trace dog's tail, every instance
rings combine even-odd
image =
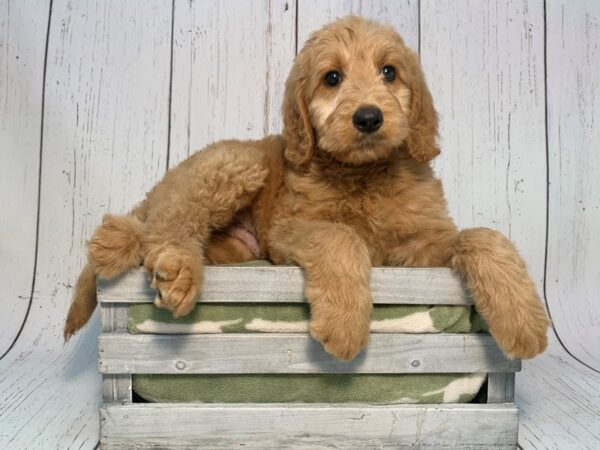
[[[465,277],[467,287],[472,295],[477,309],[486,320],[492,334],[500,346],[509,357],[530,358],[544,351],[547,345],[546,335],[549,321],[534,284],[528,273],[525,263],[511,242],[501,234],[493,230],[485,228],[474,228],[461,231],[452,249],[451,266]]]
[[[64,340],[66,342],[81,328],[85,325],[93,313],[97,305],[96,288],[96,278],[95,269],[93,263],[88,262],[80,274],[78,279],[76,285],[71,305],[67,317],[64,328]]]
[[[64,328],[64,338],[67,342],[77,331],[85,325],[93,313],[97,305],[96,290],[96,277],[107,279],[113,278],[142,263],[144,256],[143,244],[144,236],[144,225],[138,218],[132,215],[126,216],[119,216],[105,215],[102,224],[96,230],[88,244],[89,252],[89,260],[82,271],[77,281],[71,305],[66,320]]]

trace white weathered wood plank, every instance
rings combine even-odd
[[[192,335],[150,335],[104,334],[99,337],[99,370],[103,373],[168,373],[181,374],[199,373],[203,374],[220,373],[438,373],[513,372],[520,369],[520,360],[507,360],[490,335],[480,334],[372,334],[368,347],[350,362],[337,360],[324,351],[322,344],[312,339],[306,334],[243,334]]]
[[[166,169],[170,46],[170,6],[159,0],[146,3],[144,9],[133,3],[88,0],[79,2],[54,1],[48,60],[42,177],[42,204],[40,216],[39,283],[35,286],[46,307],[32,319],[52,322],[54,338],[51,343],[59,342],[59,334],[76,278],[86,259],[85,243],[105,212],[123,213],[129,210],[163,174]]]
[[[487,383],[488,384],[487,391],[487,403],[512,403],[514,400],[515,373],[489,373]]]
[[[43,333],[36,348],[36,342],[19,339],[14,349],[0,363],[0,449],[94,448],[98,440],[99,427],[98,420],[98,410],[102,393],[101,379],[97,371],[97,355],[95,342],[99,329],[95,326],[85,330],[75,347],[65,349],[62,344],[54,343],[54,349],[49,349],[43,339],[53,339],[49,333]],[[26,326],[44,327],[41,319],[31,326],[28,319]],[[50,301],[47,297],[39,300]]]
[[[399,448],[442,449],[456,448],[465,449],[516,448],[518,417],[515,405],[457,405],[447,406],[425,405],[404,405],[382,406],[313,404],[308,405],[282,404],[248,405],[141,404],[126,406],[106,406],[101,409],[101,448],[125,448],[133,446],[141,448],[166,446],[170,448],[231,448],[241,446],[245,448],[293,448],[298,449],[331,447],[340,448]]]
[[[132,376],[129,374],[109,374],[107,375],[102,375],[102,396],[104,404],[115,403],[130,404],[132,401]]]
[[[548,261],[546,283],[547,300],[557,332],[567,349],[579,359],[595,369],[600,371],[600,236],[598,232],[600,226],[600,120],[600,3],[595,1],[554,1],[547,4],[547,52],[549,211]]]
[[[546,197],[544,73],[544,5],[542,0],[477,2],[465,0],[421,0],[421,59],[440,119],[441,154],[435,161],[435,170],[442,180],[448,200],[450,213],[460,228],[487,226],[507,234],[521,252],[541,293],[544,268]]]
[[[281,130],[281,107],[284,83],[294,56],[295,24],[295,2],[291,0],[256,0],[229,2],[214,0],[195,2],[176,0],[175,5],[174,32],[170,167],[206,145],[221,139],[256,139]]]
[[[140,2],[54,0],[51,19],[45,92],[38,261],[32,308],[20,338],[11,352],[0,363],[0,448],[94,448],[98,438],[98,409],[102,392],[96,357],[98,316],[65,347],[62,341],[62,327],[76,277],[85,260],[84,243],[105,212],[124,212],[136,203],[165,171],[167,153],[171,2],[160,0]]]
[[[102,374],[103,403],[132,403],[132,376],[129,374]],[[129,309],[127,305],[119,304],[100,304],[101,328],[103,333],[127,332],[128,322],[128,315]]]
[[[204,277],[202,292],[197,301],[218,303],[237,302],[264,303],[262,302],[291,303],[305,302],[303,294],[304,281],[302,268],[291,266],[254,267],[230,267],[206,267]],[[373,268],[371,276],[371,288],[375,304],[413,304],[464,305],[472,304],[472,300],[467,293],[458,275],[446,268]],[[137,269],[119,278],[112,280],[98,280],[98,301],[105,303],[147,303],[153,301],[156,294],[149,284],[148,277],[143,269]]]
[[[109,305],[105,304],[101,304],[100,307],[101,325],[101,329],[103,333],[127,332],[128,322],[128,306],[123,304],[113,304]]]
[[[560,450],[564,449],[595,450],[600,449],[600,374],[582,365],[566,352],[551,330],[549,338],[549,349],[542,356],[523,362],[523,371],[517,374],[515,400],[520,412],[519,446],[524,450]]]
[[[331,0],[299,0],[298,9],[298,51],[310,34],[329,22],[347,15],[356,15],[374,20],[394,26],[409,46],[417,52],[419,47],[419,0],[398,0],[394,1],[376,0],[349,0],[345,1]]]
[[[39,176],[40,154],[41,116],[44,58],[49,12],[49,0],[39,0],[28,2],[11,2],[7,0],[0,0],[0,217],[0,264],[3,281],[0,285],[0,357],[8,350],[16,338],[26,316],[32,294],[32,285],[34,273]]]

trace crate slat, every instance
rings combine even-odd
[[[102,390],[104,403],[132,403],[132,379],[131,374],[102,374]],[[100,310],[101,324],[103,333],[126,333],[128,324],[128,315],[129,307],[125,304],[100,304]]]
[[[372,334],[368,348],[350,362],[337,360],[325,352],[322,345],[305,334],[257,334],[155,335],[102,334],[99,339],[99,369],[101,373],[190,374],[298,373],[457,373],[512,372],[520,370],[520,361],[506,359],[490,335],[479,334]]]
[[[514,401],[515,375],[514,373],[490,373],[488,376],[488,380],[487,403],[511,403]]]
[[[514,405],[394,405],[388,406],[309,404],[215,404],[211,405],[191,404],[138,404],[125,406],[103,406],[100,411],[101,423],[101,449],[158,447],[179,448],[231,448],[241,446],[245,448],[323,448],[335,443],[335,448],[379,448],[386,446],[397,448],[474,448],[487,449],[491,448],[514,449],[517,441],[518,420],[517,409]]]
[[[205,267],[204,282],[201,295],[197,301],[219,303],[225,302],[280,303],[292,303],[305,302],[303,295],[303,272],[301,268],[292,266],[240,267],[209,267]],[[371,288],[375,304],[427,304],[450,305],[471,305],[472,301],[462,284],[460,277],[448,268],[382,268],[372,268],[371,279]],[[155,291],[149,287],[147,272],[140,268],[114,280],[98,280],[98,301],[105,303],[147,303],[154,301]]]

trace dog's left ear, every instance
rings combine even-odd
[[[314,133],[310,121],[308,112],[305,86],[307,82],[306,57],[306,50],[302,50],[297,57],[287,80],[283,104],[283,135],[286,141],[285,158],[298,168],[303,169],[307,166],[312,157],[315,141]]]
[[[431,94],[425,82],[425,78],[420,65],[418,58],[413,52],[409,50],[407,60],[407,67],[410,73],[409,86],[411,93],[411,100],[409,120],[410,132],[406,144],[406,149],[409,155],[415,160],[420,163],[425,163],[430,161],[440,153],[439,147],[437,143],[438,133],[438,121],[437,114],[434,108]]]

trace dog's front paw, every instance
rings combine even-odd
[[[310,326],[310,332],[312,336],[323,344],[326,351],[335,357],[342,360],[352,360],[368,344],[369,340],[371,301],[367,294],[367,299],[361,299],[362,307],[352,307],[352,303],[342,306],[323,301],[312,306],[311,311],[312,318]]]
[[[548,319],[544,316],[531,321],[527,321],[519,326],[513,326],[506,328],[500,332],[493,328],[490,330],[496,341],[500,347],[509,358],[530,359],[545,351],[548,343],[547,338]]]
[[[157,307],[171,311],[174,318],[178,318],[187,315],[193,308],[201,288],[203,264],[201,258],[188,249],[171,246],[163,246],[149,252],[144,264],[152,276],[152,287],[157,289],[157,296],[154,302]]]
[[[507,357],[511,358],[528,359],[532,358],[541,353],[546,349],[548,343],[547,338],[547,332],[549,325],[549,319],[537,295],[533,292],[529,297],[527,302],[522,303],[524,309],[511,316],[496,316],[494,321],[489,319],[490,331],[496,341]]]

